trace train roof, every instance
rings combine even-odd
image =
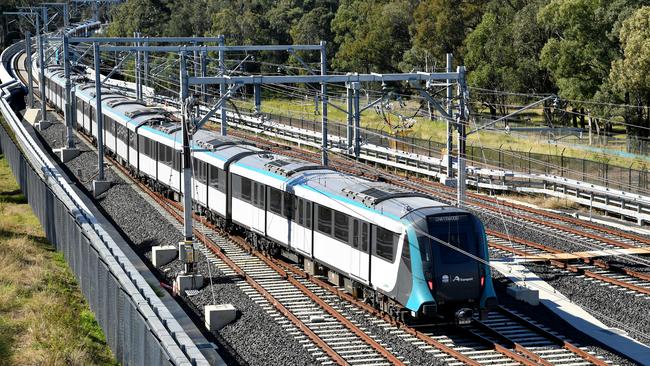
[[[414,210],[429,207],[440,207],[448,205],[434,200],[431,196],[402,188],[398,186],[382,182],[371,181],[363,178],[335,171],[322,171],[306,173],[298,179],[302,185],[337,200],[343,201],[349,205],[364,207],[398,219]]]
[[[240,159],[236,164],[240,163],[256,170],[270,173],[287,179],[281,179],[283,180],[287,180],[300,172],[318,170],[329,169],[320,165],[299,159],[283,155],[262,150],[257,154],[244,157]]]
[[[197,157],[208,156],[208,161],[223,169],[226,164],[234,160],[233,165],[254,171],[258,174],[276,179],[277,184],[270,184],[279,187],[302,187],[314,192],[322,194],[347,206],[357,206],[364,207],[388,217],[398,220],[414,210],[425,208],[441,208],[449,205],[435,200],[430,196],[383,182],[377,182],[337,171],[333,169],[303,160],[263,150],[242,139],[228,136],[222,136],[210,130],[197,130],[193,137],[193,148]],[[141,126],[146,130],[153,130],[173,142],[176,148],[180,149],[182,144],[181,127],[178,119],[169,112],[157,107],[149,107],[124,95],[102,87],[102,101],[111,108],[111,112],[124,115],[132,126]],[[79,89],[94,97],[95,83],[87,83]],[[64,77],[61,70],[52,70],[60,80]],[[264,181],[267,185],[272,182]]]

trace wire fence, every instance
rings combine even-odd
[[[549,174],[635,193],[646,193],[650,187],[647,165],[635,163],[638,168],[632,166],[626,167],[610,164],[606,158],[601,161],[564,156],[563,153],[556,155],[498,148],[490,148],[468,144],[467,149],[467,158],[474,166],[497,168],[523,173]],[[395,135],[382,130],[365,128],[361,132],[361,142],[378,146],[395,149],[410,153],[441,158],[446,148],[445,144],[435,141],[413,137],[401,136],[396,139]],[[264,113],[267,119],[274,122],[293,127],[321,133],[322,124],[320,120],[310,120],[290,116]],[[328,133],[342,138],[339,147],[344,148],[348,130],[346,124],[333,121],[328,121]]]

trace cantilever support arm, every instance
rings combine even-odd
[[[359,110],[359,114],[360,113],[370,108],[371,108],[382,101],[383,100],[383,96],[371,102],[367,105],[363,107]]]
[[[102,80],[101,85],[103,85],[121,66],[121,65],[134,53],[130,52],[125,56],[124,56],[120,62],[116,65],[114,67],[106,77]]]
[[[217,112],[217,110],[221,109],[225,103],[242,85],[240,84],[235,84],[230,87],[227,91],[215,104],[208,112],[205,116],[195,123],[194,126],[195,130],[199,129],[208,122],[211,117]]]
[[[419,92],[421,96],[435,108],[444,118],[449,120],[453,120],[453,116],[452,116],[434,99],[431,96],[427,91],[422,88],[419,82],[415,81],[410,81],[410,85]]]
[[[489,122],[467,133],[466,135],[472,134],[489,127],[501,121],[509,118],[546,101],[547,100],[557,98],[557,95],[550,95],[540,100],[535,102],[534,102],[515,111],[507,115],[501,117],[495,120]]]
[[[346,114],[348,114],[350,113],[346,110],[336,105],[329,101],[329,99],[328,98],[327,103],[328,105]]]
[[[315,75],[317,75],[316,74],[312,68],[299,56],[298,56],[296,52],[293,48],[289,48],[288,51],[291,54],[305,67],[310,74]]]

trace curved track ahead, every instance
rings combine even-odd
[[[516,314],[503,308],[483,322],[475,321],[467,328],[455,328],[446,336],[434,328],[412,328],[396,322],[355,299],[318,278],[309,278],[298,268],[265,257],[259,253],[251,256],[252,250],[240,239],[226,238],[197,217],[196,235],[205,245],[204,253],[209,257],[211,262],[225,271],[242,275],[247,279],[251,296],[261,295],[267,305],[272,304],[279,313],[292,320],[294,327],[288,329],[299,330],[325,353],[321,361],[329,360],[341,364],[380,364],[384,363],[403,364],[403,357],[381,344],[381,340],[367,334],[353,324],[345,324],[350,312],[361,312],[373,322],[382,322],[382,326],[402,335],[404,339],[424,348],[433,355],[447,355],[445,361],[451,364],[459,362],[472,365],[552,365],[586,365],[590,364],[607,365],[604,361],[569,343]],[[178,207],[142,186],[172,219],[183,221]],[[20,77],[26,79],[25,67],[16,67]],[[307,324],[310,319],[305,314],[316,315],[317,323]],[[304,293],[304,300],[297,300],[294,293]],[[24,64],[24,55],[17,60],[17,64]],[[327,319],[322,325],[320,319]]]

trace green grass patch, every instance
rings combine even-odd
[[[590,149],[582,148],[570,140],[563,140],[559,143],[550,142],[543,136],[531,134],[527,136],[500,132],[483,131],[471,135],[468,139],[468,145],[481,146],[485,148],[509,150],[522,154],[527,152],[554,155],[562,154],[566,157],[581,158],[626,167],[632,166],[637,169],[650,164],[643,160],[619,156],[608,153],[604,148],[595,147]],[[313,99],[307,99],[265,98],[262,103],[262,112],[313,121],[320,121],[321,116],[315,113],[315,104]],[[402,134],[403,137],[424,139],[443,144],[446,140],[446,122],[422,117],[414,117],[416,122],[409,130]],[[390,128],[382,115],[376,113],[372,107],[361,113],[361,127],[390,132]],[[541,126],[544,120],[542,108],[528,110],[519,116],[523,119],[527,119],[532,125]],[[418,103],[408,100],[402,108],[396,101],[393,105],[396,112],[408,117],[412,116],[419,107]],[[330,122],[345,124],[347,119],[345,112],[329,106],[328,115]],[[251,100],[236,100],[235,103],[241,111],[252,111],[254,106]],[[330,102],[345,110],[347,105],[338,97]],[[626,147],[609,144],[606,149],[624,151]],[[391,124],[397,124],[397,116],[391,114]],[[454,146],[458,138],[454,135]],[[365,103],[365,96],[361,103]]]
[[[0,156],[0,365],[116,365],[103,333],[82,295],[75,278],[66,263],[63,254],[55,251],[45,238],[39,223],[18,187],[4,157]]]

